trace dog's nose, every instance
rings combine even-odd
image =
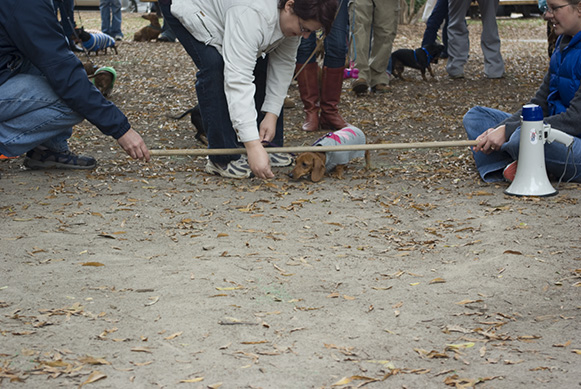
[[[290,178],[294,178],[293,175],[292,171],[288,173],[288,175]]]

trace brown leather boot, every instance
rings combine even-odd
[[[318,64],[314,62],[306,65],[300,73],[298,74],[297,79],[301,99],[303,103],[306,115],[304,123],[302,127],[303,131],[315,131],[319,129],[319,120],[318,116],[319,110],[319,91],[318,68]],[[296,69],[297,73],[301,69],[302,64],[297,64]]]
[[[323,69],[321,95],[321,100],[320,104],[321,110],[320,120],[319,122],[322,129],[338,130],[347,126],[346,122],[339,113],[337,106],[340,100],[343,81],[344,67],[338,68],[332,68],[324,67]]]

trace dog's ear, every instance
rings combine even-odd
[[[322,179],[324,175],[326,170],[325,167],[325,163],[324,159],[319,155],[322,153],[317,153],[315,158],[314,158],[312,171],[311,172],[311,180],[314,182],[318,182]]]

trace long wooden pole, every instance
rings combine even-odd
[[[478,141],[463,140],[459,141],[445,141],[423,142],[380,144],[351,145],[331,146],[303,146],[281,147],[265,147],[266,153],[291,153],[314,152],[373,150],[409,149],[420,148],[437,148],[464,147],[475,146]],[[188,155],[195,156],[222,155],[246,154],[246,148],[232,148],[228,149],[166,149],[162,150],[156,149],[150,150],[151,156],[184,156]]]

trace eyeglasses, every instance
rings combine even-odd
[[[562,5],[551,8],[551,7],[546,6],[542,9],[540,10],[544,12],[542,13],[549,13],[554,15],[557,10],[564,7],[571,5],[572,4],[567,3],[567,4]]]
[[[300,18],[299,17],[298,22],[301,34],[309,33],[313,32],[311,30],[304,27],[301,22]]]

